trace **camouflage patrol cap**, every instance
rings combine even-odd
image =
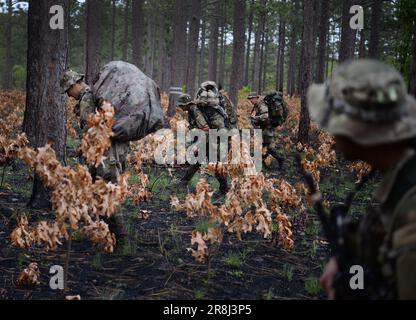
[[[83,74],[79,74],[76,72],[72,70],[67,70],[61,80],[60,84],[62,91],[62,93],[66,93],[70,88],[71,86],[84,79],[84,75]]]
[[[193,103],[192,97],[188,94],[182,94],[178,99],[178,107],[188,106],[189,105]]]
[[[358,144],[365,145],[378,145],[396,142],[416,137],[416,102],[407,92],[405,82],[397,70],[390,66],[375,60],[362,59],[357,61],[350,61],[342,64],[334,74],[332,79],[326,85],[312,85],[308,92],[308,105],[312,119],[319,123],[325,129],[334,135],[339,135],[348,137]]]

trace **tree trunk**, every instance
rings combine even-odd
[[[143,8],[144,0],[133,0],[132,7],[132,37],[133,35],[132,44],[132,62],[139,68],[143,68],[143,60],[142,53],[144,33],[144,19]]]
[[[111,36],[110,61],[114,61],[115,54],[116,32],[116,0],[112,0],[112,13]]]
[[[362,59],[366,57],[366,53],[365,38],[365,29],[363,29],[360,31],[360,35],[359,52],[359,58]]]
[[[369,45],[369,58],[378,59],[380,58],[380,37],[382,18],[382,4],[383,0],[373,0],[372,10],[371,17],[371,29]]]
[[[264,37],[263,51],[263,55],[262,70],[263,70],[261,87],[263,92],[264,91],[267,90],[267,84],[268,86],[267,79],[268,64],[269,48],[269,35],[266,33]]]
[[[325,80],[325,64],[327,60],[327,42],[329,26],[329,22],[330,2],[329,0],[322,0],[320,14],[319,38],[318,53],[318,62],[316,70],[316,83],[323,83]]]
[[[220,59],[218,75],[218,85],[222,87],[224,86],[225,68],[226,43],[226,19],[227,15],[226,6],[226,2],[222,3],[221,25],[220,47]]]
[[[342,9],[342,17],[341,36],[341,40],[339,54],[339,62],[341,63],[354,57],[355,47],[356,34],[356,30],[352,30],[350,26],[350,21],[351,15],[349,12],[350,8],[355,4],[355,0],[343,0],[342,3],[343,4]]]
[[[288,73],[287,86],[287,91],[290,96],[294,96],[296,89],[296,76],[299,72],[297,66],[297,41],[298,29],[296,21],[292,16],[291,26],[290,45]],[[295,0],[294,3],[295,12],[298,13],[300,10],[299,5],[299,1]]]
[[[236,108],[238,104],[238,90],[242,88],[243,84],[244,61],[245,31],[245,15],[240,12],[245,12],[246,8],[246,0],[234,0],[233,29],[233,50],[231,71],[230,82],[230,88],[229,92],[230,98]]]
[[[162,91],[167,92],[169,84],[167,80],[166,70],[165,66],[167,62],[168,58],[166,51],[166,23],[164,17],[161,15],[159,15],[158,34],[158,74],[157,79]]]
[[[5,42],[5,57],[3,86],[5,90],[11,89],[12,85],[12,68],[13,64],[12,53],[12,25],[13,7],[12,0],[7,0],[8,13],[5,31],[6,31]]]
[[[124,26],[124,32],[123,51],[123,61],[128,61],[128,52],[129,46],[128,48],[129,40],[129,26],[130,6],[130,0],[126,0],[125,7]]]
[[[204,80],[205,74],[204,75],[205,65],[205,61],[206,41],[206,19],[202,19],[201,41],[200,59],[199,70],[199,79],[198,81],[200,85]]]
[[[101,32],[100,28],[101,20],[101,9],[102,3],[98,0],[87,0],[86,40],[86,82],[92,85],[98,80],[100,66],[101,36]]]
[[[306,98],[308,89],[312,81],[312,62],[311,60],[314,48],[314,39],[313,28],[310,27],[313,22],[314,13],[313,8],[313,2],[308,0],[304,0],[303,3],[304,10],[303,17],[304,24],[302,46],[302,51],[301,68],[302,72],[301,83],[301,108],[298,140],[303,144],[309,143],[309,138],[310,118]]]
[[[281,21],[279,28],[279,44],[277,52],[276,74],[276,87],[275,85],[276,90],[283,92],[284,86],[284,59],[285,55],[286,35],[286,25],[285,21]]]
[[[257,92],[262,92],[263,90],[263,85],[262,87],[263,81],[262,82],[263,76],[263,71],[265,46],[265,32],[263,32],[261,37],[260,54],[260,64],[259,69],[258,88]]]
[[[186,55],[183,54],[183,45],[186,41],[186,17],[183,13],[185,12],[186,4],[186,0],[175,0],[175,12],[173,22],[173,32],[174,36],[173,47],[173,51],[171,65],[171,88],[178,88],[177,93],[171,93],[169,101],[169,109],[168,113],[171,118],[177,112],[175,111],[177,99],[180,95],[178,90],[184,85],[184,78],[185,74],[183,69],[185,64]]]
[[[245,66],[244,83],[246,86],[249,84],[249,80],[250,60],[251,48],[252,32],[253,28],[254,10],[253,11],[254,0],[251,1],[251,2],[249,18],[248,23],[248,38],[246,48]]]
[[[189,40],[189,52],[187,74],[186,80],[187,86],[187,90],[192,96],[196,91],[196,71],[199,42],[200,19],[201,15],[201,0],[192,0],[191,11],[190,31]]]
[[[412,94],[416,99],[416,22],[414,22],[413,29],[413,33],[412,50],[411,63],[410,82],[410,94]]]
[[[65,164],[66,150],[66,97],[61,93],[60,82],[67,67],[68,55],[68,26],[69,0],[29,0],[28,22],[27,81],[27,93],[23,129],[28,136],[31,146],[38,147],[51,143],[58,160]],[[36,208],[50,208],[49,193],[43,185],[39,177],[35,175],[32,195],[29,204]],[[50,7],[54,5],[60,5],[64,8],[66,24],[64,30],[52,30],[49,25],[49,19],[45,19],[49,14]]]
[[[219,18],[218,14],[220,11],[220,1],[216,1],[215,4],[213,14],[214,17],[211,20],[210,32],[209,51],[208,77],[208,80],[213,81],[217,81],[218,54],[219,30]]]
[[[265,24],[265,14],[263,13],[264,7],[266,4],[267,0],[261,0],[262,10],[258,18],[258,28],[255,34],[255,39],[253,68],[252,85],[252,90],[259,93],[260,88],[259,87],[261,74],[261,45],[262,37],[264,32]]]

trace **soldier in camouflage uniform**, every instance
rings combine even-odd
[[[278,161],[280,169],[282,169],[284,161],[285,155],[283,148],[279,144],[279,134],[277,130],[277,127],[272,125],[269,116],[269,108],[263,99],[256,93],[251,93],[248,97],[253,106],[253,109],[251,113],[251,118],[254,129],[262,129],[263,143],[263,148],[267,151],[263,155],[263,161],[270,155],[274,157]],[[284,121],[283,110],[280,116],[279,114],[280,119],[276,119],[278,126],[282,125]],[[254,111],[255,115],[253,117],[252,115]]]
[[[224,90],[220,90],[219,95],[220,93],[220,104],[224,109],[225,110],[228,117],[228,125],[229,129],[237,129],[238,127],[238,117],[234,105],[231,101],[228,95]]]
[[[416,299],[416,152],[415,148],[416,128],[416,101],[408,95],[405,83],[402,77],[394,68],[374,60],[360,60],[353,62],[348,62],[340,66],[330,82],[325,85],[313,85],[309,90],[308,95],[310,114],[325,129],[335,136],[337,148],[350,160],[364,160],[383,175],[383,180],[366,214],[356,223],[348,223],[345,240],[349,253],[364,270],[365,298],[376,299]],[[348,284],[334,288],[334,280],[339,279],[337,258],[332,258],[324,271],[321,281],[330,298],[336,298]]]
[[[61,82],[61,86],[64,93],[66,93],[78,101],[74,111],[80,119],[80,126],[82,131],[86,133],[87,127],[87,121],[90,114],[95,113],[100,104],[97,100],[93,92],[90,88],[84,81],[84,76],[77,73],[69,69],[65,74]],[[98,175],[99,176],[110,182],[116,183],[119,176],[127,168],[127,159],[129,151],[129,142],[122,142],[112,141],[112,145],[106,152],[104,156],[105,157],[104,164],[95,169],[95,166],[90,166],[90,172],[95,179]]]
[[[89,86],[84,81],[84,76],[72,70],[68,70],[61,81],[61,87],[64,93],[78,101],[74,111],[80,119],[80,128],[84,134],[87,130],[87,123],[89,115],[96,112],[101,103],[96,98]],[[110,148],[104,153],[104,165],[100,165],[97,169],[94,165],[89,165],[89,170],[94,180],[99,176],[108,182],[117,183],[118,177],[127,169],[127,159],[129,151],[129,142],[118,142],[113,140]],[[115,233],[118,239],[125,237],[125,233],[123,219],[119,213],[109,218],[104,219],[109,225],[111,231]]]
[[[208,133],[210,129],[222,129],[226,128],[225,118],[218,112],[212,108],[208,107],[198,107],[196,103],[192,99],[190,95],[184,94],[179,97],[178,102],[178,107],[185,111],[187,111],[188,115],[188,121],[190,125],[190,129],[199,129],[204,131]],[[200,168],[202,164],[198,164],[192,165],[185,174],[181,181],[182,184],[188,184],[191,179]],[[219,182],[220,186],[220,192],[225,195],[228,191],[228,186],[227,177],[220,174],[216,174],[216,177]],[[209,149],[208,144],[207,146],[207,152]]]

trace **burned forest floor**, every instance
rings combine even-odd
[[[210,254],[204,263],[197,263],[189,251],[192,230],[204,230],[208,222],[203,219],[190,219],[185,214],[171,210],[170,198],[173,193],[183,200],[187,193],[193,191],[201,175],[205,175],[215,191],[219,187],[215,177],[206,173],[197,173],[188,187],[174,188],[174,181],[183,174],[186,167],[177,167],[169,171],[162,166],[146,165],[142,170],[148,175],[153,198],[136,206],[129,199],[117,210],[123,217],[127,237],[118,242],[115,252],[110,254],[95,246],[80,233],[74,232],[68,259],[68,246],[65,242],[54,252],[46,252],[43,248],[19,249],[11,245],[10,234],[16,226],[17,218],[24,213],[31,222],[53,218],[53,212],[35,210],[28,208],[32,185],[32,173],[20,160],[16,160],[4,169],[0,197],[0,299],[64,299],[66,295],[80,295],[82,299],[196,299],[200,300],[211,299],[325,299],[319,284],[319,277],[329,256],[328,244],[322,236],[320,223],[313,211],[309,208],[301,212],[292,209],[288,214],[293,224],[294,248],[288,252],[276,243],[275,236],[265,240],[261,234],[253,233],[244,234],[241,241],[234,234],[226,232],[221,244],[210,245]],[[321,190],[328,201],[332,204],[342,203],[349,192],[354,191],[356,177],[347,169],[345,161],[340,159],[336,166],[321,170]],[[295,159],[295,151],[288,154],[282,170],[274,163],[262,170],[266,177],[286,180],[294,184],[301,179]],[[358,218],[371,200],[371,196],[378,181],[377,177],[370,180],[354,200],[350,214]],[[49,285],[51,265],[65,266],[67,262],[69,267],[67,291],[52,290]],[[32,287],[19,286],[17,280],[21,271],[32,262],[37,262],[40,270],[40,284]],[[69,142],[69,154],[74,153],[74,149]],[[133,184],[136,177],[133,171],[130,179]],[[219,203],[225,199],[218,198]]]

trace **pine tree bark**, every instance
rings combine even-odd
[[[92,85],[98,80],[100,65],[101,37],[100,27],[101,19],[101,9],[102,3],[98,0],[87,0],[86,40],[86,73],[85,71],[86,82]]]
[[[229,92],[230,98],[236,108],[238,104],[238,90],[242,88],[244,80],[243,76],[244,68],[244,60],[245,38],[245,15],[241,14],[241,12],[245,12],[246,8],[246,0],[234,0],[233,27],[233,35],[234,39],[233,46],[233,53],[231,70],[230,83],[230,88]]]
[[[258,17],[258,28],[255,34],[255,41],[253,63],[252,89],[255,93],[260,91],[259,85],[260,87],[261,69],[261,43],[264,32],[265,24],[265,16],[264,12],[265,8],[264,8],[268,0],[261,0],[261,11]]]
[[[246,46],[245,66],[244,81],[244,85],[248,86],[249,82],[249,78],[250,62],[251,47],[252,35],[253,26],[254,12],[253,8],[254,2],[254,0],[252,0],[251,3],[249,16],[248,25],[248,38]]]
[[[376,59],[380,59],[380,37],[382,18],[382,4],[383,0],[373,0],[372,10],[371,17],[371,29],[369,45],[369,58]]]
[[[365,35],[365,29],[363,29],[360,31],[360,35],[359,52],[359,58],[362,59],[366,57]]]
[[[110,61],[113,61],[115,56],[115,52],[116,34],[116,0],[112,0],[112,5],[111,24],[111,42],[110,47]]]
[[[189,48],[188,64],[186,81],[187,85],[187,90],[192,96],[196,91],[196,77],[197,59],[199,43],[200,17],[201,19],[201,0],[193,0],[191,6],[191,19],[190,23]]]
[[[275,86],[276,90],[283,92],[284,84],[284,60],[285,56],[286,34],[286,22],[282,20],[279,27],[279,44],[277,52],[276,74],[276,84]]]
[[[222,87],[224,86],[225,68],[226,46],[226,26],[227,20],[226,22],[227,12],[227,6],[226,8],[227,3],[223,1],[221,12],[222,10],[221,18],[221,22],[220,27],[221,31],[220,40],[220,55],[219,59],[218,80],[218,84],[221,88]]]
[[[327,59],[327,44],[329,24],[330,0],[322,0],[321,4],[320,13],[319,37],[318,52],[318,61],[316,71],[316,83],[323,83],[325,80],[325,66]]]
[[[5,37],[5,56],[4,71],[3,88],[7,90],[12,88],[12,68],[13,64],[12,53],[12,25],[13,11],[13,7],[12,0],[7,0],[7,6],[8,10],[6,26],[5,31],[6,36]]]
[[[212,14],[213,16],[211,20],[210,32],[209,51],[208,75],[208,80],[213,81],[217,81],[218,56],[219,29],[219,17],[218,13],[220,12],[220,5],[221,1],[216,0],[214,4],[214,9]]]
[[[199,72],[198,81],[200,85],[204,80],[205,74],[205,72],[204,74],[205,66],[205,62],[206,42],[206,21],[205,17],[202,21],[201,39],[201,43],[199,68]]]
[[[125,5],[124,22],[124,31],[123,50],[123,58],[122,56],[123,61],[129,61],[128,57],[128,53],[129,47],[128,48],[129,40],[129,26],[130,6],[130,0],[124,0],[126,1]]]
[[[311,60],[314,48],[314,37],[313,30],[310,26],[312,25],[314,15],[313,6],[313,2],[308,0],[304,0],[303,3],[304,12],[303,17],[304,24],[303,33],[302,48],[301,71],[302,69],[301,78],[301,108],[298,139],[303,144],[309,143],[310,118],[306,98],[308,89],[312,81],[312,62]]]
[[[299,5],[300,5],[298,0],[294,1],[295,10],[293,18],[292,16],[290,36],[289,63],[287,79],[287,90],[288,94],[292,97],[295,93],[296,89],[296,75],[299,73],[297,67],[297,53],[298,27],[297,22],[295,18],[296,15],[300,14],[300,9]]]
[[[185,80],[185,74],[184,70],[186,55],[183,54],[183,45],[186,41],[186,16],[184,15],[186,4],[186,0],[175,0],[175,12],[173,22],[173,33],[174,37],[173,46],[173,51],[171,65],[171,79],[170,83],[172,88],[182,88],[184,84]],[[179,94],[170,93],[169,106],[168,114],[171,118],[176,112],[176,104]]]
[[[416,99],[416,20],[413,24],[413,33],[412,50],[411,63],[410,82],[410,94],[412,94]]]
[[[143,68],[143,61],[142,52],[144,36],[144,19],[143,8],[144,0],[133,0],[132,5],[132,38],[133,36],[132,43],[132,62],[139,68]]]
[[[26,107],[24,117],[23,130],[27,133],[31,147],[41,147],[50,143],[55,151],[58,160],[65,164],[66,150],[66,97],[61,93],[60,82],[67,67],[68,59],[68,26],[69,0],[29,0],[28,22],[27,85]],[[50,208],[50,193],[43,185],[39,177],[35,175],[32,194],[29,205],[36,208]],[[49,25],[49,19],[44,18],[49,16],[49,11],[52,5],[60,5],[64,8],[66,24],[64,30],[52,30]]]
[[[354,57],[355,50],[356,30],[352,30],[350,26],[350,21],[351,15],[349,12],[350,8],[355,4],[355,0],[342,0],[342,17],[341,36],[341,40],[339,54],[339,62],[341,63]]]

